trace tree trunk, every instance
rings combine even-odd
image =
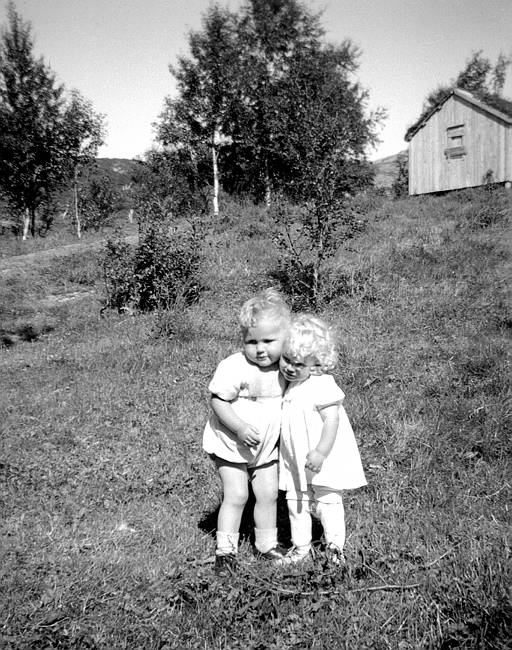
[[[23,218],[23,233],[22,240],[25,241],[27,240],[30,222],[30,213],[28,208],[26,208],[25,211]]]
[[[319,305],[319,288],[320,284],[319,267],[318,262],[316,262],[313,269],[313,275],[312,292],[313,304],[316,310]]]
[[[76,171],[75,169],[74,183],[73,187],[74,195],[75,219],[77,236],[80,240],[81,236],[81,224],[79,211],[78,206],[78,199],[77,182],[77,178]]]
[[[271,206],[271,187],[269,170],[268,161],[268,157],[265,161],[265,203],[268,210]]]
[[[213,214],[217,216],[219,213],[219,191],[220,187],[219,176],[219,151],[222,141],[222,137],[219,126],[217,124],[213,127],[212,148],[212,159],[213,181]]]
[[[68,215],[69,209],[69,200],[66,204],[65,208],[61,214],[61,218],[63,222],[65,222]]]
[[[219,180],[218,173],[217,154],[217,150],[216,145],[212,145],[212,155],[213,177],[213,212],[216,217],[219,213],[219,199],[218,201],[219,193]]]
[[[314,245],[316,249],[313,270],[313,298],[315,309],[321,304],[321,297],[320,295],[323,289],[322,284],[322,266],[325,252],[324,233],[324,224],[319,222],[316,238]],[[326,218],[324,213],[321,217],[322,220]],[[317,212],[317,220],[319,216]]]

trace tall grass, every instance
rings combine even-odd
[[[211,229],[202,297],[197,305],[158,314],[129,316],[106,312],[100,317],[102,281],[92,268],[81,274],[72,260],[35,277],[27,273],[13,277],[1,287],[5,330],[44,323],[31,343],[19,335],[1,352],[1,448],[0,481],[2,501],[0,637],[4,648],[348,648],[495,648],[511,648],[510,561],[510,474],[512,405],[510,343],[512,319],[509,289],[511,269],[510,195],[500,191],[381,202],[368,215],[368,227],[339,254],[340,293],[324,314],[336,323],[343,342],[336,378],[347,394],[346,406],[358,439],[369,485],[346,496],[349,572],[345,577],[323,566],[319,555],[312,566],[279,571],[252,558],[250,518],[244,519],[240,571],[230,580],[213,574],[214,525],[221,494],[213,466],[201,450],[201,431],[208,412],[206,386],[217,362],[237,346],[236,316],[238,306],[250,293],[270,282],[276,254],[255,208],[241,208]],[[80,301],[48,304],[46,298],[80,286],[94,292]],[[285,506],[280,502],[279,530],[283,542],[289,542]]]

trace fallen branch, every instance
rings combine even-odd
[[[423,566],[424,569],[430,568],[440,561],[442,559],[451,553],[455,550],[455,547],[450,549],[437,558]]]
[[[403,585],[386,584],[378,586],[355,588],[348,588],[345,590],[329,590],[307,591],[298,591],[296,590],[283,588],[269,582],[256,575],[252,575],[253,579],[272,591],[285,595],[311,596],[316,595],[329,595],[335,593],[345,593],[368,592],[388,590],[401,590],[414,589],[419,587],[420,583],[407,584]]]

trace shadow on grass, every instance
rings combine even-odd
[[[38,340],[43,335],[53,331],[54,327],[47,325],[39,328],[30,324],[25,324],[11,330],[6,330],[0,327],[0,346],[8,348],[12,347],[19,342],[33,342]]]
[[[287,548],[291,546],[291,541],[290,528],[287,505],[284,492],[280,491],[278,496],[277,511],[278,542]],[[253,545],[254,543],[254,530],[253,513],[255,501],[253,492],[250,486],[249,498],[245,506],[240,527],[240,541],[247,541]],[[198,525],[201,530],[215,538],[218,514],[220,507],[220,503],[214,510],[204,515],[199,522]],[[320,541],[323,533],[323,529],[318,519],[313,516],[312,532],[313,542]]]

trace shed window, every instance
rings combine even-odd
[[[444,152],[447,159],[456,158],[461,158],[467,153],[464,144],[464,124],[447,128],[447,145]]]

